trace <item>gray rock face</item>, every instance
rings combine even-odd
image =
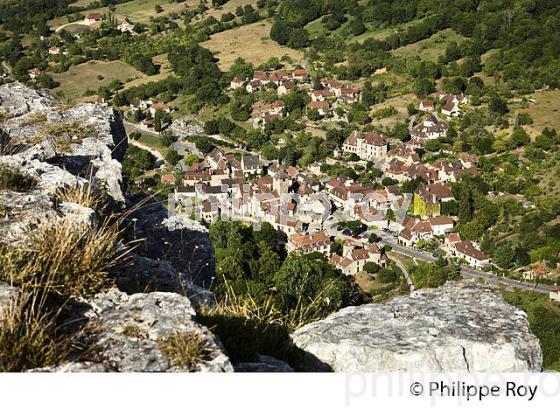
[[[56,186],[68,185],[77,177],[93,181],[102,187],[116,202],[124,202],[124,195],[122,191],[121,161],[127,148],[127,139],[123,123],[114,110],[94,104],[83,104],[65,110],[57,106],[54,100],[45,93],[30,89],[18,83],[8,83],[0,87],[0,113],[5,120],[0,125],[0,129],[7,133],[18,151],[10,160],[38,173],[49,173],[40,178],[46,183]]]
[[[135,219],[134,230],[136,237],[145,239],[136,250],[139,255],[155,260],[164,260],[170,263],[175,272],[180,272],[183,277],[203,288],[210,289],[213,283],[213,277],[215,270],[215,259],[214,250],[209,237],[207,229],[198,222],[179,216],[169,217],[168,210],[159,203],[145,205],[131,213],[130,217]]]
[[[101,326],[99,341],[103,366],[109,370],[124,372],[199,371],[216,372],[233,371],[230,361],[222,352],[220,342],[204,327],[195,322],[196,314],[188,298],[174,293],[155,292],[151,293],[128,295],[115,289],[97,296],[89,302],[92,309],[85,315],[92,320],[98,320]],[[175,332],[184,333],[196,333],[202,335],[212,350],[211,355],[193,369],[187,369],[171,364],[159,348],[159,341],[166,339]]]
[[[213,293],[195,284],[190,281],[187,274],[177,271],[168,261],[162,260],[157,260],[135,255],[123,266],[119,268],[115,275],[119,289],[128,293],[136,293],[148,290],[163,292],[173,292],[188,296],[190,300],[195,306],[206,305],[213,306],[216,302]]]
[[[115,371],[159,372],[164,371],[206,371],[217,372],[234,371],[230,361],[224,354],[219,340],[205,327],[197,323],[193,304],[214,303],[214,294],[192,282],[195,276],[203,286],[210,288],[213,265],[213,251],[206,231],[190,226],[168,226],[162,222],[169,216],[161,203],[154,206],[142,206],[134,212],[134,239],[146,239],[136,251],[144,255],[131,254],[128,264],[110,273],[119,287],[100,294],[88,301],[72,301],[65,310],[76,328],[89,323],[100,327],[96,341],[96,358],[63,364],[38,371],[82,372]],[[93,224],[99,217],[94,210],[76,203],[62,202],[56,194],[59,188],[89,185],[116,203],[126,203],[121,184],[121,161],[128,144],[122,121],[113,110],[92,104],[85,104],[66,109],[57,106],[47,94],[29,89],[17,83],[0,86],[0,141],[3,145],[8,134],[12,149],[0,156],[0,163],[34,179],[37,183],[28,192],[17,192],[7,189],[0,191],[0,243],[13,247],[25,246],[30,232],[42,224],[50,224],[61,217],[78,224]],[[179,365],[162,352],[161,343],[175,333],[199,335],[205,342],[203,360],[194,366]],[[0,282],[0,315],[19,290]]]
[[[88,301],[83,316],[98,327],[95,344],[96,344],[96,361],[74,362],[36,370],[44,372],[181,372],[191,371],[212,372],[232,372],[233,368],[228,357],[224,355],[220,341],[204,327],[196,322],[196,314],[188,298],[174,293],[157,292],[128,295],[114,288]],[[161,351],[160,342],[166,340],[175,333],[201,336],[206,343],[209,350],[194,367],[186,367],[176,364]]]
[[[531,333],[526,314],[508,303],[493,289],[470,282],[447,283],[441,288],[416,291],[409,296],[395,299],[386,304],[374,304],[345,308],[325,319],[300,328],[292,336],[294,344],[305,352],[302,367],[308,371],[367,372],[421,371],[426,372],[457,371],[490,372],[509,372],[540,371],[542,367],[542,354],[538,339]]]

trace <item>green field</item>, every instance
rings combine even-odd
[[[172,12],[180,13],[186,6],[195,7],[199,2],[192,0],[180,3],[170,3],[164,0],[132,0],[132,1],[116,5],[115,16],[119,19],[129,18],[132,22],[148,23],[151,17],[167,15]],[[49,22],[50,26],[55,29],[59,26],[68,23],[67,18],[64,16],[53,19]],[[91,12],[108,13],[108,7],[100,7],[81,12],[81,14],[86,15]],[[155,13],[155,5],[160,5],[164,10],[160,13]]]
[[[152,148],[157,151],[160,152],[163,157],[167,154],[168,148],[163,145],[160,138],[154,135],[143,133],[142,132],[142,136],[138,139],[138,142],[151,148]]]
[[[406,29],[411,26],[417,24],[423,20],[421,19],[401,24],[397,26],[380,28],[378,27],[374,27],[372,23],[367,23],[365,24],[367,31],[361,35],[351,38],[352,41],[356,41],[361,43],[370,38],[373,38],[377,40],[382,40],[399,31]]]
[[[113,80],[118,79],[123,83],[139,77],[144,77],[144,75],[126,63],[120,61],[104,62],[93,61],[71,67],[67,72],[61,73],[55,73],[51,75],[61,85],[53,90],[54,93],[60,93],[67,97],[74,98],[83,96],[86,90],[96,90],[101,86],[107,85]],[[104,78],[101,80],[97,79],[100,74]]]
[[[522,113],[528,113],[533,119],[535,123],[527,128],[534,130],[535,134],[540,133],[546,127],[550,127],[554,128],[558,131],[560,131],[560,90],[547,90],[529,95],[527,98],[535,100],[536,104],[529,104],[527,108],[518,109]]]
[[[429,38],[421,41],[398,48],[393,51],[393,54],[397,56],[408,57],[418,57],[427,60],[436,61],[438,57],[444,54],[448,44],[454,41],[459,43],[465,39],[465,38],[451,29],[445,29],[433,35]]]
[[[320,18],[308,23],[305,27],[305,28],[308,32],[311,38],[324,34],[326,31],[322,23],[321,22],[321,18]]]
[[[91,28],[85,25],[81,24],[69,24],[64,26],[64,30],[72,34],[82,34],[91,31]]]
[[[378,27],[375,23],[365,22],[366,30],[362,35],[348,37],[348,41],[361,43],[370,38],[373,38],[377,40],[383,40],[392,34],[405,29],[422,21],[422,18],[395,26],[385,27]],[[307,24],[305,28],[309,33],[311,38],[324,34],[328,32],[321,22],[322,17]],[[349,20],[343,24],[337,29],[331,32],[331,35],[335,36],[341,34],[344,29],[348,24],[352,17],[348,16]]]

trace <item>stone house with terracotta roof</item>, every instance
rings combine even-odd
[[[363,160],[380,160],[386,157],[387,153],[387,143],[382,135],[376,132],[361,132],[356,130],[352,132],[348,138],[344,142],[342,148],[344,152],[355,153]]]

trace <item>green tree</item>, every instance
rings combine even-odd
[[[281,45],[285,45],[290,38],[290,34],[292,30],[283,20],[278,19],[272,24],[270,35],[272,39]]]
[[[195,154],[187,154],[184,159],[183,162],[186,166],[190,166],[194,164],[199,162],[199,157]]]
[[[154,117],[154,129],[156,132],[160,132],[162,129],[162,110],[158,109],[159,110],[156,110]]]
[[[165,157],[165,160],[169,163],[174,166],[177,165],[180,159],[180,157],[178,153],[173,149],[168,149],[167,153]]]
[[[369,261],[365,263],[363,268],[366,273],[370,274],[374,274],[380,271],[380,266],[375,263],[371,261]]]
[[[352,35],[357,36],[362,34],[366,31],[366,27],[361,19],[353,19],[349,24],[350,30],[352,34]]]
[[[516,256],[516,253],[509,241],[506,241],[499,244],[496,248],[494,255],[494,261],[500,268],[507,269],[512,267]]]
[[[414,91],[416,95],[420,98],[426,97],[428,95],[432,93],[435,89],[435,84],[434,80],[427,78],[420,78],[415,81],[414,86]]]
[[[508,112],[508,108],[506,103],[504,99],[499,97],[495,95],[490,99],[489,104],[489,110],[493,113],[500,115],[502,115]]]
[[[530,138],[526,131],[522,128],[522,127],[519,126],[515,127],[512,134],[511,139],[512,142],[515,147],[519,147],[527,145],[531,142]]]
[[[465,185],[461,192],[461,194],[459,199],[458,212],[459,223],[464,224],[471,221],[474,213],[474,206],[472,194],[470,190]]]
[[[413,282],[416,288],[431,288],[438,287],[442,285],[446,282],[448,278],[448,274],[445,268],[439,267],[434,264],[422,262],[418,265],[414,266],[410,269],[410,275]]]

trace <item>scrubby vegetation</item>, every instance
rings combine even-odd
[[[24,247],[12,247],[4,244],[0,246],[0,280],[18,287],[18,294],[7,309],[0,313],[0,371],[19,371],[57,364],[66,360],[84,357],[95,349],[95,325],[83,326],[76,318],[69,316],[66,307],[75,300],[93,295],[110,285],[109,269],[121,262],[127,248],[118,244],[121,231],[119,221],[109,219],[92,226],[67,219],[55,221],[43,221],[35,231],[29,233],[28,242]]]
[[[446,263],[436,263],[434,264],[421,262],[417,265],[411,267],[410,272],[410,276],[414,285],[417,289],[424,288],[434,288],[442,285],[449,280],[456,280],[460,278],[459,267],[454,265],[446,266]]]
[[[549,370],[560,371],[560,307],[557,303],[549,302],[546,295],[538,294],[533,292],[509,291],[503,291],[502,293],[506,301],[522,309],[527,313],[532,332],[538,337],[543,351],[543,362],[545,370]]]
[[[197,364],[207,359],[212,353],[212,349],[207,341],[202,334],[193,332],[187,333],[175,332],[166,339],[160,341],[159,345],[162,352],[173,365],[188,369],[194,370]]]
[[[117,243],[120,233],[119,225],[108,221],[93,227],[68,219],[64,219],[53,223],[44,223],[35,231],[30,234],[29,245],[22,249],[14,249],[3,245],[0,254],[0,280],[27,288],[36,288],[62,298],[93,295],[109,284],[108,270],[118,263],[123,254],[117,251]]]
[[[275,230],[270,224],[264,222],[258,231],[238,222],[220,221],[210,226],[210,236],[215,249],[217,262],[215,292],[219,302],[215,308],[203,308],[200,314],[202,323],[216,330],[233,361],[256,360],[257,353],[273,355],[293,363],[295,352],[289,348],[288,333],[308,323],[321,319],[345,306],[363,303],[366,297],[349,278],[343,276],[335,270],[321,254],[304,255],[295,253],[286,256],[285,250],[278,243]]]

